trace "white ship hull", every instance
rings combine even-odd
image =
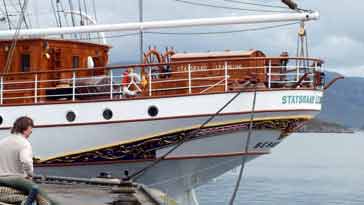
[[[34,154],[42,159],[87,149],[94,149],[101,146],[153,137],[165,133],[194,128],[199,126],[233,97],[236,93],[224,93],[220,94],[214,94],[160,98],[96,102],[47,104],[16,106],[0,106],[0,112],[4,122],[0,127],[0,137],[7,135],[12,124],[19,116],[25,115],[33,118],[36,126],[31,137],[31,142],[34,148]],[[321,109],[321,101],[322,91],[314,90],[280,90],[282,91],[257,92],[256,115],[256,119],[295,118],[313,118]],[[252,106],[253,92],[244,92],[206,126],[214,126],[241,122],[249,119]],[[313,97],[313,101],[305,102],[289,103],[287,98],[291,96],[304,97]],[[160,112],[154,118],[148,115],[149,106],[156,106]],[[110,109],[113,113],[113,118],[109,120],[104,120],[102,114],[105,109]],[[73,111],[76,115],[75,121],[69,123],[66,119],[67,111]]]
[[[219,176],[239,165],[243,157],[247,157],[248,161],[263,155],[268,154],[270,149],[281,142],[279,130],[261,130],[253,133],[248,154],[243,151],[248,131],[240,131],[232,133],[219,135],[197,140],[190,141],[180,147],[165,160],[149,170],[137,180],[137,181],[152,187],[157,188],[163,191],[173,198],[180,198],[183,193],[206,183],[210,180]],[[38,173],[50,176],[96,177],[101,172],[111,172],[114,177],[124,177],[124,171],[128,170],[130,174],[136,172],[150,163],[150,161],[138,162],[139,161],[119,162],[104,164],[105,163],[92,165],[88,164],[66,166],[42,167],[37,168]],[[255,148],[257,144],[267,142],[265,147]],[[159,156],[164,153],[167,149],[163,149],[158,152]],[[270,145],[268,143],[275,143]]]
[[[114,176],[123,177],[123,171],[127,170],[132,173],[147,165],[152,159],[132,159],[120,155],[114,156],[107,153],[116,152],[119,146],[142,141],[152,140],[198,128],[205,121],[233,97],[236,93],[215,94],[147,99],[124,100],[100,102],[66,103],[40,105],[9,107],[4,106],[0,108],[4,120],[0,132],[0,136],[6,136],[11,123],[19,116],[26,115],[34,119],[36,125],[31,140],[35,155],[41,159],[36,170],[39,174],[81,177],[93,177],[98,176],[100,172],[111,172]],[[187,192],[232,169],[240,164],[242,157],[247,157],[248,161],[267,153],[283,139],[282,135],[290,134],[285,129],[313,118],[321,109],[322,90],[297,90],[263,91],[257,93],[257,101],[255,109],[254,121],[255,125],[248,152],[243,152],[248,132],[247,128],[252,110],[253,92],[244,92],[206,126],[206,133],[185,143],[160,163],[143,174],[138,180],[147,185],[161,189],[173,197],[180,198]],[[161,156],[174,145],[170,144],[155,150],[154,158]],[[102,111],[106,109],[113,110],[113,117],[110,121],[103,119]],[[154,117],[148,116],[148,109],[151,105],[158,107],[158,115]],[[76,121],[68,122],[65,116],[68,111],[76,112]]]

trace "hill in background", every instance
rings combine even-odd
[[[318,115],[318,119],[328,122],[336,123],[342,125],[346,127],[355,128],[362,128],[364,125],[364,78],[356,77],[346,77],[345,79],[337,81],[335,84],[326,91],[323,100],[323,107],[322,112]],[[327,82],[339,75],[336,73],[332,73],[328,72],[326,76],[327,76]]]

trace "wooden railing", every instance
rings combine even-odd
[[[88,99],[108,99],[129,98],[148,97],[172,95],[182,95],[199,94],[213,92],[226,92],[235,90],[250,89],[254,87],[261,89],[294,88],[303,87],[323,89],[322,60],[310,58],[258,58],[242,58],[211,60],[187,61],[173,63],[151,64],[138,64],[118,66],[100,67],[96,68],[64,69],[53,71],[2,74],[0,78],[0,104],[23,103],[40,103],[55,100],[65,100],[72,101]],[[133,68],[135,74],[142,80],[129,83],[122,83],[124,77],[122,73],[128,68]],[[91,75],[98,70],[102,70],[106,74],[95,76]],[[135,89],[135,95],[127,94],[131,89]],[[130,88],[125,91],[125,87]]]

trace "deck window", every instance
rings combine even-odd
[[[21,72],[29,72],[30,70],[30,54],[22,54],[21,57]]]
[[[80,60],[79,56],[73,56],[72,59],[72,68],[79,68],[80,66]]]

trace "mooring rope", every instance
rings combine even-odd
[[[13,188],[2,186],[0,186],[0,202],[8,204],[24,204],[28,196],[25,193]],[[38,194],[37,198],[36,199],[38,205],[49,205],[51,204],[50,201],[49,201],[40,195]]]

